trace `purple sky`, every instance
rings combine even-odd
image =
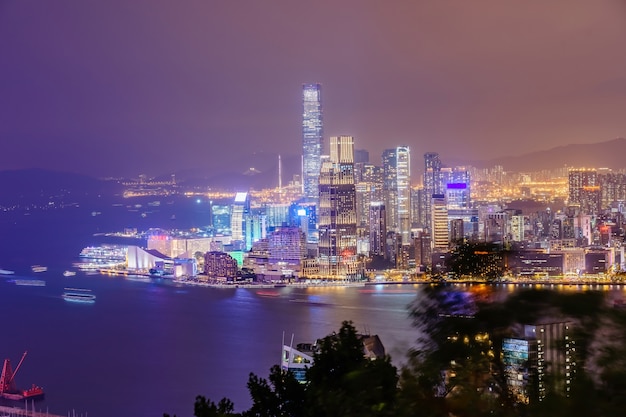
[[[301,84],[308,82],[323,83],[325,135],[353,134],[358,148],[369,148],[372,162],[379,162],[381,150],[403,144],[410,144],[416,165],[424,152],[435,151],[452,158],[481,159],[526,153],[572,143],[593,143],[626,136],[626,2],[622,0],[429,1],[299,0],[230,1],[226,0],[169,1],[0,0],[0,170],[36,167],[102,175],[147,173],[152,175],[187,168],[255,165],[248,156],[258,151],[296,155],[301,154]]]

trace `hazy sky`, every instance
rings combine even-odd
[[[571,143],[593,143],[626,136],[626,0],[457,0],[370,1],[366,0],[197,0],[124,0],[84,1],[0,0],[0,169],[38,167],[101,175],[145,173],[157,174],[189,167],[253,166],[252,153],[261,151],[295,155],[301,154],[301,84],[316,81],[323,85],[325,136],[353,134],[358,148],[369,148],[372,162],[379,162],[382,149],[409,144],[418,165],[424,152],[435,151],[445,156],[472,160],[527,153]]]

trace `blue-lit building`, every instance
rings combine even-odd
[[[430,229],[432,221],[432,203],[433,195],[440,195],[445,194],[443,177],[441,172],[442,164],[438,153],[430,152],[425,154],[424,155],[425,167],[423,181],[423,200],[422,204],[423,208],[422,212],[423,216],[421,222],[424,227]]]
[[[319,178],[321,166],[321,158],[323,142],[323,125],[321,95],[321,84],[305,84],[303,87],[303,105],[302,138],[303,149],[302,158],[302,170],[303,192],[305,197],[316,202],[319,196]]]
[[[445,173],[445,190],[447,206],[449,210],[455,210],[469,209],[471,205],[471,197],[470,176],[469,171],[460,168],[456,168]]]

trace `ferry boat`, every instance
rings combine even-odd
[[[85,303],[95,303],[96,296],[88,289],[72,288],[65,288],[65,291],[62,296],[65,301]]]
[[[22,286],[46,286],[46,281],[42,280],[34,279],[16,279],[13,281],[15,285]]]
[[[67,270],[63,272],[63,276],[67,277],[76,275],[76,272],[68,270]]]
[[[42,272],[46,272],[48,268],[46,266],[36,265],[32,265],[31,268],[32,272],[38,273]]]

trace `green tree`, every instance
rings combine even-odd
[[[450,252],[448,260],[449,270],[458,277],[468,276],[476,278],[482,278],[488,280],[494,280],[502,277],[505,271],[504,262],[504,251],[501,245],[485,242],[459,241]]]
[[[247,411],[243,413],[243,417],[299,417],[304,416],[305,404],[305,386],[295,379],[291,372],[283,372],[279,366],[273,366],[270,371],[269,382],[265,379],[259,377],[251,372],[247,386],[253,401],[252,407]]]
[[[313,365],[307,371],[307,407],[308,415],[315,416],[380,416],[395,415],[398,376],[397,370],[391,363],[389,356],[372,360],[364,357],[363,344],[351,322],[343,322],[339,332],[328,336],[321,340],[319,351],[315,353]]]

